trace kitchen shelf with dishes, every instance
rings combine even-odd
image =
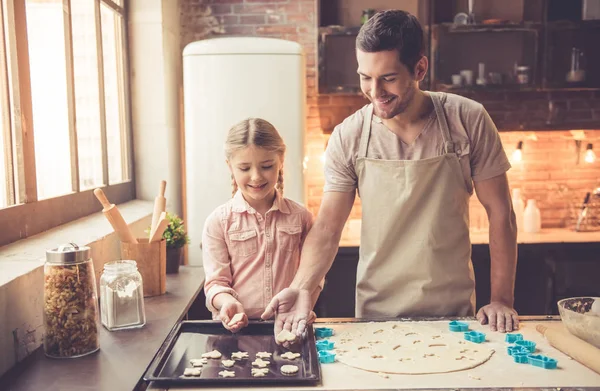
[[[600,91],[600,53],[597,49],[597,44],[600,39],[600,20],[586,20],[600,17],[585,15],[581,8],[581,2],[562,2],[554,0],[524,0],[521,10],[501,0],[491,0],[484,2],[475,2],[475,12],[466,12],[465,3],[457,0],[431,0],[418,3],[418,13],[423,26],[431,69],[422,84],[422,88],[437,91],[448,91],[459,94],[475,90],[500,92],[507,91],[525,92],[534,91]],[[327,25],[322,23],[343,21],[346,9],[337,10],[343,14],[332,16],[331,4],[322,1],[319,33],[319,93],[324,94],[351,94],[360,92],[356,69],[357,65],[354,50],[355,41],[359,26],[349,26]]]

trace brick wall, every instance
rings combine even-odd
[[[568,223],[568,212],[570,203],[583,199],[584,193],[594,186],[600,186],[600,161],[590,165],[583,162],[583,155],[579,164],[575,164],[575,143],[570,131],[526,131],[530,129],[561,128],[566,129],[588,128],[595,123],[600,130],[600,92],[580,91],[562,91],[558,92],[500,92],[472,93],[467,96],[483,103],[500,129],[508,131],[500,133],[509,157],[519,140],[524,140],[523,161],[508,172],[511,186],[523,188],[524,198],[536,198],[539,202],[545,227],[565,227]],[[318,95],[316,83],[317,13],[316,0],[182,0],[181,15],[182,45],[207,37],[235,35],[275,37],[299,42],[305,50],[307,70],[307,106],[306,153],[307,159],[306,182],[308,189],[308,207],[315,215],[318,211],[323,187],[322,157],[329,132],[347,116],[366,103],[365,99],[356,95]],[[477,199],[473,196],[471,209],[472,227],[484,229],[487,225],[485,214]],[[582,144],[582,155],[587,142],[593,142],[600,158],[600,131],[587,130]],[[349,236],[355,230],[356,220],[360,218],[360,201],[357,200],[347,227]]]

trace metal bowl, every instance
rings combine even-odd
[[[600,297],[575,297],[568,298],[558,301],[558,307],[561,318],[568,331],[579,338],[599,348],[600,348]]]

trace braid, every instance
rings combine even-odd
[[[283,170],[283,166],[279,171],[277,183],[277,187],[282,196],[283,194],[284,185]]]
[[[232,197],[235,196],[236,193],[238,189],[238,186],[233,175],[234,174],[231,174],[231,178],[232,192]]]

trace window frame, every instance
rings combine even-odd
[[[80,191],[75,105],[71,19],[71,0],[63,0],[65,50],[67,69],[67,89],[70,147],[72,193],[38,201],[36,182],[34,135],[28,46],[27,42],[26,11],[25,0],[4,0],[0,12],[0,23],[7,50],[0,48],[0,77],[7,76],[6,91],[0,91],[0,94],[7,94],[9,107],[2,107],[5,124],[10,131],[0,135],[10,142],[4,151],[9,153],[7,170],[9,203],[14,204],[0,210],[0,220],[2,228],[0,232],[0,246],[28,237],[99,211],[101,206],[93,194],[93,189]],[[131,103],[131,73],[129,67],[127,1],[121,6],[110,0],[94,0],[96,43],[98,67],[99,99],[103,186],[99,185],[112,203],[117,204],[135,199],[135,179],[134,174]],[[120,31],[115,31],[116,35],[122,37],[120,46],[116,49],[123,54],[117,65],[117,71],[124,82],[119,84],[124,106],[122,141],[123,174],[128,180],[113,184],[109,182],[104,86],[104,68],[102,50],[101,3],[109,7],[120,20]]]

